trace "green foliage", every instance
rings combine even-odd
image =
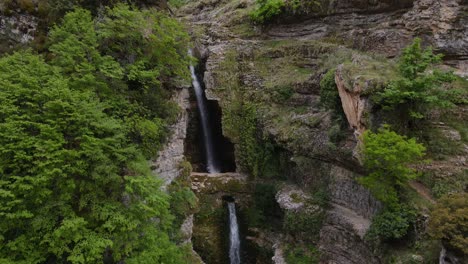
[[[309,14],[313,12],[318,12],[322,11],[320,1],[310,0],[256,0],[256,7],[250,14],[251,19],[256,23],[262,24],[266,24],[283,15],[297,16]]]
[[[407,234],[409,229],[416,220],[416,212],[412,209],[408,207],[404,206],[399,206],[384,210],[377,215],[373,218],[371,227],[366,235],[368,239],[374,239],[379,238],[385,241],[389,241],[402,238]]]
[[[262,227],[271,226],[273,222],[267,220],[275,217],[275,211],[277,207],[275,196],[277,191],[277,189],[274,185],[268,184],[257,183],[255,186],[254,193],[253,205],[248,208],[247,211],[248,216],[249,226],[254,227]]]
[[[338,93],[338,89],[335,82],[335,75],[336,69],[329,69],[323,76],[320,82],[320,101],[321,105],[325,108],[334,110],[341,109],[341,101]]]
[[[104,250],[109,249],[114,252],[112,257],[116,262],[125,258],[127,263],[143,263],[150,259],[171,263],[179,263],[180,254],[176,246],[170,242],[165,232],[169,229],[172,218],[169,212],[168,196],[159,190],[161,184],[150,173],[147,163],[126,139],[121,121],[110,117],[104,113],[104,106],[90,93],[70,89],[68,79],[55,67],[48,65],[39,57],[28,52],[22,52],[0,59],[0,98],[2,102],[0,110],[0,170],[2,177],[0,184],[0,218],[1,242],[0,255],[13,263],[39,263],[55,259],[77,263],[95,263],[102,262]],[[158,222],[153,221],[154,216],[159,218]]]
[[[273,97],[275,101],[280,103],[285,101],[289,99],[293,96],[294,92],[294,90],[289,86],[276,86],[274,92]]]
[[[462,171],[456,174],[445,177],[437,178],[433,184],[432,188],[432,192],[435,197],[440,198],[446,195],[454,193],[459,193],[463,192],[468,189],[468,169],[463,169]]]
[[[176,222],[173,226],[179,227],[188,215],[194,212],[198,205],[198,200],[197,198],[191,189],[190,178],[190,174],[192,169],[190,162],[185,161],[180,164],[180,168],[182,172],[176,180],[171,183],[168,187],[168,191],[170,195],[170,207],[171,211],[175,217]]]
[[[152,120],[136,117],[127,120],[127,125],[130,126],[129,136],[133,139],[133,141],[139,145],[142,151],[146,158],[150,158],[155,157],[157,153],[161,148],[161,143],[167,135],[164,125],[166,125],[162,119],[156,118]]]
[[[412,44],[405,48],[399,63],[399,67],[400,77],[396,80],[392,81],[383,91],[378,93],[375,98],[378,103],[384,106],[385,109],[397,109],[405,114],[406,118],[419,119],[423,118],[427,112],[435,107],[440,108],[448,108],[454,106],[453,100],[459,97],[460,89],[448,89],[445,85],[452,82],[455,78],[451,72],[442,72],[434,66],[441,61],[441,55],[434,55],[431,49],[429,48],[423,50],[421,46],[421,40],[417,37]]]
[[[409,165],[421,159],[425,153],[425,149],[423,145],[419,144],[413,139],[408,139],[390,130],[388,126],[379,129],[377,133],[367,131],[362,135],[363,145],[362,153],[364,160],[364,165],[369,171],[368,175],[358,179],[359,183],[369,189],[375,197],[390,207],[398,205],[399,200],[398,191],[401,187],[405,186],[409,180],[416,178],[419,175]]]
[[[286,212],[284,219],[283,226],[286,231],[291,234],[296,234],[311,240],[317,239],[325,216],[325,214],[322,210],[318,210],[313,212],[303,211],[298,212],[290,211]]]
[[[170,212],[171,206],[193,198],[185,187],[178,191],[172,200],[160,189],[161,184],[151,172],[143,154],[153,157],[166,133],[166,126],[175,112],[166,101],[169,94],[165,89],[175,78],[187,76],[186,36],[177,22],[153,10],[142,11],[119,4],[115,9],[108,9],[99,21],[93,19],[89,11],[78,9],[64,17],[62,24],[54,27],[50,32],[48,62],[30,52],[20,52],[0,59],[0,175],[0,261],[11,263],[102,263],[104,258],[113,263],[184,263],[185,253],[170,240],[168,234],[172,229],[173,217]],[[108,43],[110,36],[123,47],[127,43],[136,43],[132,50],[117,50]],[[125,24],[133,31],[126,31],[116,26]],[[137,21],[139,27],[128,22]]]
[[[67,14],[64,18],[62,24],[56,26],[51,30],[49,40],[49,50],[53,56],[51,63],[56,66],[60,67],[63,72],[72,78],[73,82],[73,88],[80,89],[91,89],[89,88],[100,89],[96,91],[101,93],[105,86],[105,78],[110,78],[121,79],[123,76],[123,71],[119,64],[111,57],[101,55],[98,49],[98,38],[97,33],[94,28],[94,22],[89,11],[82,9],[78,9],[73,12]]]
[[[155,10],[139,10],[123,4],[119,4],[114,7],[106,9],[106,15],[102,20],[97,23],[98,34],[101,47],[105,54],[110,55],[118,60],[124,69],[128,80],[142,84],[145,87],[151,85],[157,85],[172,76],[184,77],[189,78],[187,69],[188,65],[187,54],[187,44],[189,40],[188,36],[180,23],[164,14]]]
[[[432,211],[430,221],[428,227],[429,233],[433,238],[440,239],[449,247],[464,254],[468,254],[468,241],[467,237],[468,229],[467,221],[468,217],[468,193],[459,193],[457,194],[447,195],[440,199],[435,207]]]
[[[62,72],[71,78],[70,84],[73,89],[82,90],[89,90],[95,93],[107,106],[106,111],[114,117],[127,120],[126,125],[127,136],[141,148],[146,157],[153,157],[160,147],[167,133],[167,123],[172,122],[177,114],[176,105],[169,100],[170,94],[165,88],[175,76],[186,77],[188,60],[185,48],[187,36],[181,29],[178,24],[164,15],[155,11],[140,11],[121,4],[111,9],[107,9],[106,16],[98,23],[94,21],[89,11],[82,9],[78,9],[66,15],[61,25],[56,26],[50,31],[49,48],[52,54],[51,63],[59,67]],[[113,46],[106,44],[110,39],[105,36],[112,36],[112,40],[122,44],[133,43],[132,49],[113,50]],[[163,49],[172,55],[170,59],[166,57],[159,57],[160,52],[152,52],[151,49]],[[131,30],[122,30],[118,27],[119,23],[127,25]],[[139,25],[129,24],[126,19],[130,19]],[[130,60],[122,60],[122,58],[133,58]]]
[[[238,154],[239,162],[242,166],[245,169],[255,177],[262,176],[272,156],[274,145],[266,143],[259,134],[259,131],[257,127],[257,111],[255,105],[248,103],[232,102],[229,107],[225,112],[222,120],[223,126],[229,129],[237,142],[238,142]]]
[[[257,23],[263,24],[269,22],[275,18],[283,12],[285,7],[285,1],[283,0],[257,0],[256,3],[256,7],[252,12],[250,15],[252,20]]]
[[[315,264],[319,263],[320,259],[320,253],[316,247],[312,245],[309,245],[309,246],[290,248],[287,249],[286,255],[286,259],[287,263],[302,264]]]
[[[189,2],[188,0],[169,0],[168,3],[172,6],[176,8],[178,8],[183,6]]]

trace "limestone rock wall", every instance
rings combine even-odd
[[[181,110],[177,121],[171,126],[170,131],[172,133],[163,149],[158,154],[158,156],[155,160],[151,161],[153,170],[154,173],[164,181],[164,187],[170,184],[174,179],[178,177],[181,170],[179,165],[185,159],[184,152],[185,148],[184,147],[188,123],[188,115],[187,110],[189,106],[189,93],[188,91],[189,87],[184,87],[184,88],[177,90],[173,97],[175,102],[178,104]]]
[[[4,50],[11,49],[18,45],[23,45],[28,43],[32,41],[36,35],[38,24],[38,19],[34,16],[26,14],[15,14],[6,16],[0,13],[0,50]]]
[[[325,221],[320,233],[320,248],[325,257],[325,263],[355,264],[366,263],[379,263],[378,259],[366,244],[364,240],[364,236],[369,228],[373,217],[381,207],[380,203],[374,199],[368,190],[356,183],[355,178],[359,176],[352,172],[342,168],[334,166],[331,170],[330,176],[332,180],[330,186],[330,203],[331,207],[328,211]]]
[[[394,66],[355,57],[356,50],[380,54],[387,58],[394,58],[416,37],[421,37],[424,43],[433,45],[436,51],[445,53],[445,63],[456,68],[459,75],[468,75],[468,2],[464,0],[389,0],[379,1],[365,0],[321,1],[326,4],[325,12],[280,20],[263,28],[249,24],[248,13],[254,1],[209,0],[193,2],[178,12],[191,26],[194,38],[206,65],[205,82],[209,99],[218,100],[221,107],[226,107],[233,102],[233,90],[238,89],[244,101],[256,104],[258,108],[260,126],[264,134],[290,153],[290,162],[296,166],[286,177],[297,185],[298,192],[324,179],[328,179],[329,204],[318,244],[323,255],[322,262],[343,264],[380,263],[363,238],[371,223],[372,218],[382,206],[368,192],[354,180],[364,174],[363,169],[353,152],[358,144],[358,137],[368,126],[370,121],[366,115],[370,108],[366,95],[367,90],[377,87],[390,78]],[[335,77],[345,115],[352,130],[344,130],[340,143],[333,142],[330,135],[335,125],[331,113],[320,107],[320,80],[327,69],[339,67]],[[285,263],[282,241],[276,241],[273,248],[275,252],[274,262]],[[351,74],[356,69],[362,69],[358,74]]]

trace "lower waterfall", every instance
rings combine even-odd
[[[230,234],[229,252],[230,264],[240,264],[240,243],[239,230],[236,213],[235,204],[234,202],[230,202],[228,203],[229,215],[229,225],[230,229],[229,236]]]

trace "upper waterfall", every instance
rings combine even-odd
[[[209,123],[209,115],[206,104],[206,98],[203,90],[197,76],[195,71],[195,67],[191,64],[190,69],[192,80],[192,84],[195,91],[196,98],[198,106],[200,116],[202,128],[203,138],[205,146],[207,169],[208,173],[216,173],[220,172],[219,165],[215,156],[212,132]],[[189,55],[192,56],[192,50],[189,50]]]

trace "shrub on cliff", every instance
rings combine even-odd
[[[284,0],[257,0],[256,3],[256,7],[252,13],[250,14],[252,19],[254,22],[262,24],[270,21],[275,18],[283,12],[285,7],[285,3]]]
[[[368,239],[374,239],[379,238],[385,241],[389,241],[402,238],[407,234],[409,229],[416,219],[416,212],[409,207],[402,205],[391,208],[387,208],[375,216],[372,220],[372,224],[367,234],[366,234]]]
[[[442,71],[436,67],[441,61],[442,55],[434,55],[431,48],[422,49],[421,44],[421,39],[416,38],[412,44],[405,48],[399,62],[399,69],[400,77],[392,82],[382,91],[377,94],[375,98],[378,103],[384,106],[384,109],[397,109],[405,114],[405,119],[422,119],[428,111],[434,108],[446,108],[454,106],[454,100],[461,91],[457,89],[450,89],[446,86],[456,78],[451,72],[446,72]]]
[[[335,75],[336,69],[331,69],[326,72],[323,76],[320,82],[320,103],[324,108],[329,109],[336,111],[342,108],[340,99],[337,87],[335,81]]]
[[[407,185],[408,181],[415,178],[419,175],[410,165],[420,160],[425,155],[425,147],[417,142],[413,138],[409,139],[390,130],[389,126],[384,126],[376,132],[366,131],[362,137],[363,142],[362,151],[364,165],[369,172],[368,175],[358,179],[358,182],[370,190],[373,195],[384,204],[384,208],[373,220],[372,225],[367,234],[368,239],[376,241],[380,240],[389,241],[402,238],[406,235],[409,229],[416,219],[416,214],[413,209],[401,204],[401,191]]]
[[[441,239],[447,246],[460,252],[468,256],[468,240],[467,236],[468,232],[468,193],[459,193],[457,194],[447,195],[440,199],[435,207],[432,211],[430,221],[428,227],[430,235],[437,239]]]
[[[398,190],[405,186],[409,180],[416,178],[418,175],[415,170],[409,167],[409,165],[421,159],[425,153],[425,147],[417,142],[414,138],[409,139],[390,130],[388,126],[384,126],[378,130],[378,132],[367,131],[362,135],[363,145],[362,153],[364,165],[369,172],[367,176],[357,179],[361,184],[370,190],[375,197],[390,207],[399,205],[399,197]]]
[[[255,23],[264,24],[268,23],[281,16],[289,16],[291,17],[305,15],[315,12],[322,12],[321,8],[322,6],[320,1],[310,0],[256,0],[256,7],[251,13],[251,18]]]
[[[320,262],[320,253],[318,249],[313,245],[301,245],[303,246],[293,245],[297,247],[293,247],[291,246],[286,248],[286,257],[287,263],[302,264],[315,264]]]

